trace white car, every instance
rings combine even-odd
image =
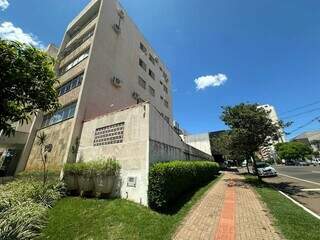
[[[258,162],[256,163],[256,167],[257,173],[254,169],[254,173],[262,177],[275,176],[277,176],[277,171],[271,166],[267,163],[263,162]]]
[[[320,159],[314,159],[313,161],[312,159],[312,164],[315,166],[320,165]]]

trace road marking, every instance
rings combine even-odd
[[[320,216],[314,212],[309,209],[305,207],[301,204],[289,196],[283,192],[279,190],[278,191],[278,192],[290,200],[298,206],[305,210],[305,211],[309,213],[315,217],[320,220]]]
[[[320,188],[315,188],[317,189],[301,189],[301,191],[320,191]]]
[[[315,182],[306,180],[304,179],[298,178],[283,174],[279,173],[277,174],[283,176],[290,178],[302,181],[309,183],[316,184],[314,185],[319,185],[320,187],[320,183]]]

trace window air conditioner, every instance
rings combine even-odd
[[[117,87],[121,87],[122,81],[118,78],[114,76],[113,78],[112,76],[112,81],[113,85]]]
[[[118,35],[121,31],[121,29],[119,25],[117,24],[113,24],[113,29]]]
[[[120,19],[124,19],[125,15],[125,13],[122,9],[118,9],[118,17],[119,15]]]
[[[137,92],[133,92],[132,95],[132,97],[136,100],[138,100],[140,97],[138,93]]]

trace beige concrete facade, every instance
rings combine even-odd
[[[49,136],[56,136],[49,141],[53,146],[53,152],[58,154],[52,160],[55,166],[72,158],[71,147],[80,136],[83,122],[101,115],[115,111],[142,101],[148,101],[156,107],[166,118],[168,122],[172,121],[171,81],[169,72],[134,24],[121,7],[115,0],[92,0],[85,8],[67,27],[57,58],[56,70],[59,77],[60,86],[63,86],[80,74],[84,73],[81,85],[60,96],[59,101],[63,107],[73,102],[77,102],[74,117],[66,123],[63,121],[56,123],[52,126],[47,126],[43,129],[36,129],[37,134],[42,131],[46,132]],[[35,144],[29,143],[33,146],[26,165],[26,160],[21,163],[21,170],[25,165],[28,169],[35,166],[37,148]],[[147,65],[145,71],[139,64],[140,59]],[[113,83],[112,78],[117,78],[121,81],[118,86]],[[139,77],[145,81],[145,86],[140,86]],[[114,28],[115,23],[121,28],[117,33]],[[68,131],[61,132],[68,124]],[[150,92],[149,88],[154,89],[154,96]],[[149,75],[150,69],[155,75]],[[146,48],[141,50],[141,44]],[[82,59],[82,55],[89,53]],[[154,61],[149,60],[150,55]]]
[[[45,113],[40,115],[33,124],[34,135],[44,132],[48,137],[47,143],[52,145],[52,149],[48,156],[50,169],[60,169],[65,162],[86,161],[92,161],[101,158],[115,157],[120,163],[122,167],[120,182],[113,193],[147,206],[148,173],[150,165],[155,162],[175,160],[212,159],[212,157],[188,145],[177,135],[172,126],[172,110],[171,81],[170,74],[167,68],[147,42],[137,28],[118,3],[114,0],[92,0],[85,8],[67,27],[57,58],[56,70],[60,84],[57,88],[59,93],[59,101],[63,107],[51,116]],[[27,144],[30,148],[25,153],[26,158],[19,163],[18,171],[25,169],[37,169],[41,166],[39,148],[33,138],[28,139]],[[77,140],[80,140],[78,151],[74,151]],[[134,187],[128,183],[128,178],[135,181]],[[116,133],[116,136],[108,136]]]
[[[121,173],[121,181],[119,184],[119,189],[114,189],[114,193],[119,193],[121,197],[146,205],[147,205],[148,172],[151,165],[156,162],[175,160],[212,160],[211,156],[200,151],[184,143],[174,130],[161,115],[154,106],[148,103],[142,103],[122,110],[113,112],[93,119],[84,123],[82,133],[80,139],[80,145],[77,156],[79,161],[92,161],[103,158],[116,158],[120,163],[122,168]],[[122,143],[113,144],[101,143],[103,144],[95,147],[94,142],[96,137],[95,132],[99,129],[121,123],[124,127]],[[136,179],[136,184],[133,188],[128,182],[129,177]]]
[[[190,145],[210,155],[212,155],[210,142],[209,133],[204,133],[200,134],[188,135],[183,135],[182,137],[185,142]]]

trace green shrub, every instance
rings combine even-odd
[[[149,174],[149,183],[148,192],[149,206],[154,209],[161,210],[167,210],[178,198],[184,194],[202,186],[215,178],[219,171],[219,166],[216,162],[202,161],[174,161],[170,162],[158,163],[151,167]]]
[[[0,185],[0,239],[33,239],[40,233],[40,229],[44,226],[46,217],[46,210],[50,207],[52,207],[55,202],[63,196],[64,192],[64,185],[58,179],[58,174],[54,174],[47,185],[43,186],[41,177],[41,174],[33,172],[31,173],[25,173],[20,175],[13,181],[3,185]]]
[[[26,240],[33,239],[39,235],[41,229],[44,227],[46,218],[46,207],[40,204],[35,203],[29,200],[17,204],[12,206],[8,209],[6,211],[0,212],[0,239],[13,240],[19,239],[20,240]]]
[[[67,174],[89,175],[98,174],[109,176],[117,175],[119,173],[120,169],[120,165],[117,160],[111,158],[107,159],[101,159],[94,161],[87,162],[73,163],[68,163],[64,165],[64,173]]]
[[[92,161],[91,164],[93,174],[96,174],[108,176],[114,176],[119,174],[120,168],[120,164],[114,159],[110,158],[108,159],[103,159],[96,161]]]

